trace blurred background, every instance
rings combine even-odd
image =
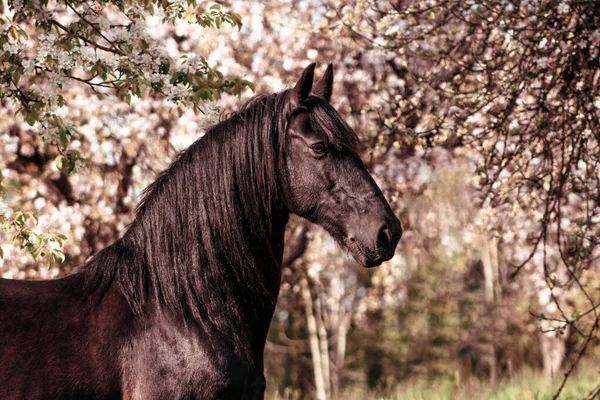
[[[94,80],[64,79],[65,73],[99,65],[132,74],[108,53],[96,49],[86,62],[81,51],[72,65],[59,63],[75,53],[41,24],[15,17],[23,2],[0,3],[1,59],[0,164],[3,188],[0,277],[14,279],[50,279],[67,273],[122,235],[146,186],[185,148],[228,112],[256,93],[279,91],[291,86],[310,62],[317,62],[317,78],[331,62],[336,72],[332,104],[360,136],[364,144],[363,159],[403,223],[405,232],[394,259],[373,270],[362,270],[318,227],[293,217],[288,229],[281,294],[266,348],[267,399],[369,399],[373,398],[428,399],[486,398],[515,399],[568,398],[597,398],[600,387],[599,337],[600,269],[598,242],[600,215],[600,92],[600,4],[588,1],[506,0],[493,1],[255,0],[216,2],[222,10],[233,10],[243,25],[188,23],[186,13],[164,22],[170,6],[198,7],[187,2],[163,2],[163,9],[140,2],[138,12],[145,15],[140,30],[161,46],[163,54],[174,59],[193,54],[224,75],[241,79],[217,96],[198,99],[196,112],[174,90],[156,89],[152,76],[146,90],[95,86]],[[81,10],[85,2],[44,3],[60,21],[78,20],[63,4]],[[61,127],[33,113],[35,93],[49,104]],[[112,3],[91,3],[106,7],[95,11],[112,21],[123,17]],[[21,251],[23,227],[38,235],[37,242]],[[32,212],[21,227],[11,224],[17,212]],[[41,242],[51,258],[33,258]],[[53,101],[39,93],[61,93]],[[181,66],[194,69],[189,56]],[[133,78],[142,86],[143,70]],[[111,31],[98,20],[95,29]],[[192,84],[184,80],[183,93]]]

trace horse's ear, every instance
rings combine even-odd
[[[314,86],[312,91],[315,95],[324,98],[328,102],[330,102],[333,86],[333,65],[334,64],[330,63],[327,68],[324,74]]]
[[[314,71],[316,63],[312,63],[303,71],[302,75],[290,93],[291,99],[295,106],[300,106],[304,100],[308,97],[311,91],[313,85]]]

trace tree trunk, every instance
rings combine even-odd
[[[544,374],[548,381],[552,381],[559,375],[561,367],[566,355],[566,342],[568,337],[569,327],[566,327],[562,334],[557,334],[557,332],[544,332],[540,333],[540,342],[542,355]]]
[[[499,278],[498,241],[494,238],[484,238],[481,250],[481,261],[483,266],[484,282],[484,301],[490,310],[494,310],[494,304],[500,301],[502,296]],[[489,378],[492,385],[496,383],[498,373],[496,351],[493,335],[488,338],[488,342],[485,347],[485,360],[489,367]]]
[[[316,299],[315,304],[316,318],[320,349],[323,377],[325,384],[325,391],[328,398],[332,397],[331,396],[331,382],[329,349],[327,336],[327,332],[325,327],[322,308],[320,301]]]
[[[322,366],[322,359],[319,341],[318,331],[316,319],[313,310],[313,301],[307,279],[302,277],[301,284],[301,291],[305,307],[307,326],[311,351],[315,381],[316,395],[316,400],[327,400],[327,396],[325,388],[325,381]]]
[[[342,374],[345,362],[346,347],[348,330],[350,323],[350,315],[343,315],[343,307],[341,307],[341,318],[339,318],[339,322],[335,325],[336,329],[335,338],[336,336],[335,349],[335,368],[332,377],[332,397],[335,399],[340,399],[340,392],[342,381]]]
[[[493,303],[495,299],[500,300],[501,292],[499,282],[498,256],[497,247],[497,240],[492,238],[493,239],[484,239],[481,250],[481,261],[483,266],[484,282],[484,301],[489,304]]]

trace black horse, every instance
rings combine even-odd
[[[323,226],[364,267],[374,267],[391,258],[402,233],[400,223],[357,154],[358,138],[329,103],[333,82],[332,65],[313,87],[314,64],[308,66],[293,89],[266,96],[256,97],[238,112],[218,124],[186,150],[147,188],[134,220],[121,239],[99,252],[77,272],[61,279],[46,281],[0,280],[0,399],[262,399],[264,394],[263,351],[280,286],[284,231],[290,212]]]

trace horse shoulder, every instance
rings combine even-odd
[[[186,399],[190,398],[207,399],[239,399],[243,397],[249,370],[248,366],[231,352],[223,351],[222,347],[216,346],[198,329],[183,326],[173,318],[157,315],[131,337],[130,341],[120,351],[122,371],[122,388],[123,398],[127,400],[149,399]]]

